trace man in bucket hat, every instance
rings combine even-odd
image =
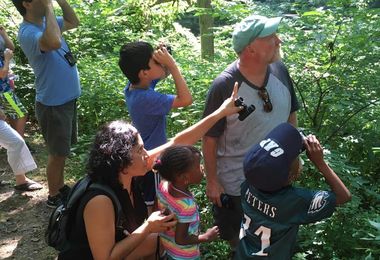
[[[207,196],[214,205],[214,214],[215,224],[219,226],[221,233],[221,237],[229,242],[233,251],[239,241],[238,237],[242,215],[240,203],[240,185],[245,179],[243,171],[243,164],[244,156],[251,146],[259,142],[277,125],[284,122],[289,122],[296,126],[297,122],[296,112],[299,107],[290,76],[285,66],[280,60],[280,47],[281,41],[276,33],[281,19],[280,17],[272,18],[256,15],[251,15],[236,25],[233,34],[233,47],[239,58],[227,67],[214,81],[209,91],[204,112],[204,117],[216,110],[232,90],[236,81],[239,85],[238,95],[242,97],[247,106],[254,105],[256,109],[245,120],[240,121],[237,115],[231,116],[220,121],[209,131],[203,139],[203,150],[207,175]],[[223,201],[228,200],[231,207],[223,207],[220,199],[222,193],[228,195],[222,195]]]
[[[303,139],[297,129],[287,123],[282,123],[274,129],[259,143],[253,146],[246,155],[244,162],[244,171],[246,178],[242,185],[242,205],[244,216],[240,232],[240,240],[235,259],[253,259],[267,257],[266,259],[291,259],[293,254],[299,225],[303,224],[312,223],[331,216],[335,209],[336,205],[340,205],[350,200],[351,195],[345,185],[328,165],[323,157],[323,149],[315,136],[311,135]],[[314,191],[302,188],[293,187],[292,183],[298,176],[301,171],[298,156],[304,148],[308,157],[324,177],[332,191],[326,191],[318,190]]]

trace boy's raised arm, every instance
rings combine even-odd
[[[182,75],[175,61],[168,51],[164,45],[162,45],[154,52],[153,58],[167,68],[172,76],[175,84],[176,91],[176,95],[171,108],[184,107],[192,104],[192,96],[190,91],[185,80]]]
[[[345,185],[337,175],[332,169],[326,162],[323,157],[323,149],[318,140],[314,135],[309,135],[305,142],[306,152],[308,157],[314,164],[322,174],[333,192],[336,194],[336,204],[339,205],[343,204],[347,202],[351,199],[351,194]]]

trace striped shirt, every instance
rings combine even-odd
[[[168,191],[171,184],[166,181],[162,181],[159,185],[157,192],[158,201],[158,205],[160,209],[168,208],[172,212],[176,214],[177,219],[179,223],[189,223],[188,231],[190,235],[199,235],[199,225],[200,219],[197,205],[193,196],[185,196],[178,198],[171,196]],[[168,255],[173,259],[200,259],[199,245],[179,245],[175,243],[175,228],[160,234],[161,243],[162,243]]]

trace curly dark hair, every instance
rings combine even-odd
[[[138,137],[139,133],[135,127],[125,121],[117,120],[104,125],[96,135],[92,148],[90,152],[87,167],[88,174],[93,182],[97,182],[107,184],[113,187],[121,185],[118,177],[120,170],[132,164],[132,149],[138,142]]]
[[[158,171],[162,178],[166,179],[167,181],[172,182],[181,175],[188,171],[193,165],[196,159],[196,155],[201,156],[201,152],[195,147],[190,145],[176,145],[167,148],[162,152],[160,158],[156,162],[153,167],[153,169]]]
[[[139,188],[132,179],[131,187],[134,195],[135,207],[131,202],[132,198],[129,197],[128,191],[124,189],[122,184],[119,180],[119,174],[122,169],[132,164],[132,150],[138,143],[139,133],[135,127],[125,121],[117,120],[109,123],[103,126],[96,135],[92,148],[90,152],[87,167],[87,172],[92,182],[104,184],[110,186],[116,194],[122,206],[123,213],[125,218],[125,224],[122,226],[131,233],[143,223],[147,216],[147,210]]]

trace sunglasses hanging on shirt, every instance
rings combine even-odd
[[[264,87],[263,87],[259,89],[258,92],[259,97],[263,100],[263,107],[264,111],[268,113],[272,111],[273,110],[273,106],[270,99],[267,89]]]

